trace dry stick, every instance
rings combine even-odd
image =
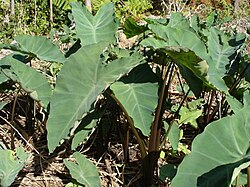
[[[18,94],[20,89],[19,88],[15,95],[15,97],[12,108],[11,118],[11,122],[10,125],[11,123],[13,127],[14,122],[14,118],[16,105],[17,101]],[[14,149],[15,149],[14,138],[14,132],[12,127],[11,130],[11,148]]]
[[[112,173],[113,173],[110,162],[108,159],[103,160],[105,161],[106,166],[108,173]],[[111,182],[111,186],[115,186],[114,185],[113,177],[115,177],[111,174],[110,177]],[[111,178],[111,176],[112,176],[112,177]]]
[[[25,141],[27,145],[37,153],[40,157],[41,158],[46,161],[46,159],[44,159],[44,158],[39,152],[35,147],[34,149],[34,146],[29,143],[22,135],[11,123],[1,116],[0,117],[0,118],[6,122],[6,123],[12,127],[21,138],[22,140],[23,138],[24,143]],[[50,164],[52,168],[54,168],[57,172],[61,173],[57,168]]]
[[[90,12],[92,13],[92,9],[91,0],[85,0],[85,5]]]
[[[207,117],[205,122],[206,126],[209,122],[211,118],[210,115],[210,111],[212,106],[212,102],[214,97],[215,91],[213,90],[210,94],[210,99],[207,110]]]
[[[122,173],[121,174],[120,170],[117,165],[112,162],[114,167],[115,167],[118,177],[121,177]],[[124,184],[124,182],[119,179],[115,178],[121,182],[121,184]]]
[[[212,121],[211,120],[219,110],[219,105],[216,105],[216,106],[212,113],[209,117],[208,122]],[[226,104],[225,103],[225,97],[222,97],[221,102],[222,103]],[[223,106],[224,106],[224,105],[223,104]]]
[[[4,120],[8,125],[10,125],[13,130],[17,132],[18,135],[22,138],[24,142],[26,142],[28,146],[32,149],[40,156],[41,156],[39,152],[28,142],[16,128],[9,122],[4,118],[1,116],[0,117],[0,118]]]
[[[48,181],[46,179],[45,174],[43,169],[43,165],[41,159],[41,157],[39,157],[39,161],[42,172],[42,174],[44,178],[45,181],[43,183],[46,185],[44,186],[48,186]]]
[[[222,95],[221,97],[219,92],[217,95],[216,93],[216,98],[218,102],[217,106],[218,105],[219,106],[218,109],[218,118],[220,119],[221,118],[222,108]]]
[[[54,1],[50,0],[49,4],[50,6],[50,26],[52,30],[53,27],[53,2]]]
[[[10,149],[10,147],[9,147],[7,142],[4,138],[5,135],[7,135],[9,139],[11,139],[7,134],[7,130],[6,132],[0,125],[0,129],[3,133],[4,135],[3,137],[0,133],[0,138],[2,143],[4,144],[7,149]]]
[[[181,87],[182,92],[185,94],[185,92],[182,82],[180,78],[179,72],[177,70],[177,77]]]
[[[15,1],[13,0],[11,0],[10,8],[11,10],[11,15],[15,15]]]
[[[35,10],[34,18],[35,26],[37,26],[37,4],[36,0],[34,2],[34,7],[35,5],[34,10],[35,8],[34,12]]]
[[[124,184],[123,181],[120,180],[111,174],[105,171],[99,171],[100,173],[105,175],[108,176],[121,184],[121,185]],[[112,186],[114,186],[113,184]]]
[[[44,187],[44,185],[42,185],[38,182],[42,180],[31,178],[33,177],[30,177],[27,175],[24,177],[27,178],[29,181],[37,183],[35,184],[41,187]],[[25,180],[23,178],[22,181],[20,183]],[[17,182],[17,184],[18,184],[18,183]],[[19,183],[19,185],[20,185],[20,184]]]

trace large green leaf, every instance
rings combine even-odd
[[[146,47],[152,47],[156,49],[160,48],[164,48],[168,46],[168,42],[165,41],[161,39],[151,38],[147,38],[143,40],[140,44]]]
[[[71,128],[82,119],[84,113],[89,111],[93,102],[95,101],[97,96],[104,91],[107,87],[142,61],[142,56],[136,53],[135,53],[128,57],[118,59],[113,61],[108,64],[102,62],[101,54],[106,46],[106,43],[100,43],[96,44],[90,45],[81,48],[74,54],[69,57],[62,68],[57,78],[57,82],[51,102],[51,110],[47,124],[48,136],[48,146],[51,153],[63,138],[67,138],[68,135]]]
[[[41,60],[48,61],[52,61],[62,63],[66,60],[65,59],[64,54],[60,51],[58,47],[53,44],[52,44],[50,40],[43,36],[37,36],[23,35],[19,35],[21,36],[16,36],[15,39],[18,43],[20,45],[20,49],[16,51],[19,51],[38,58]]]
[[[148,47],[152,47],[156,49],[160,49],[166,53],[176,62],[179,67],[181,73],[187,82],[190,88],[195,94],[198,98],[202,90],[203,82],[208,86],[210,86],[208,82],[207,77],[208,66],[206,61],[202,60],[192,51],[186,48],[181,47],[177,46],[173,47],[169,47],[167,42],[166,41],[153,38],[147,38],[141,42],[142,45]]]
[[[202,115],[202,110],[198,109],[192,109],[192,110],[186,107],[182,107],[179,114],[180,114],[181,117],[180,118],[178,121],[179,124],[188,123],[195,128],[198,128],[198,123],[197,125],[196,119]]]
[[[239,171],[238,167],[243,168],[248,166],[250,161],[250,149],[249,145],[250,137],[250,118],[249,113],[250,107],[246,106],[244,109],[232,116],[226,117],[212,123],[208,126],[202,134],[197,136],[192,145],[192,150],[190,155],[188,155],[180,165],[176,176],[173,181],[171,187],[187,187],[185,186],[194,187],[198,186],[221,187],[228,186],[233,180]]]
[[[5,82],[9,79],[4,73],[0,72],[0,84],[4,83]]]
[[[181,137],[181,131],[179,127],[177,122],[175,121],[170,122],[172,123],[171,126],[165,123],[167,122],[164,122],[165,129],[168,125],[168,128],[171,128],[168,135],[168,138],[173,149],[173,150],[177,150],[178,149],[179,141]]]
[[[93,128],[96,127],[98,121],[101,117],[103,114],[105,110],[102,108],[92,111],[85,116],[81,122],[81,123],[75,131],[75,133],[74,137],[72,141],[72,145],[71,147],[73,150],[77,148],[77,147],[80,143],[84,143],[93,131]]]
[[[205,60],[201,60],[198,56],[196,56],[194,52],[189,50],[185,51],[185,50],[180,48],[179,50],[173,50],[173,48],[167,48],[163,50],[171,57],[171,58],[175,60],[180,69],[180,72],[187,82],[190,88],[195,94],[196,96],[200,96],[200,94],[202,90],[203,84],[209,87],[213,87],[209,84],[208,80],[207,73],[208,69],[208,65],[206,61]],[[200,88],[196,88],[199,87],[200,85]]]
[[[101,41],[114,42],[115,40],[115,34],[118,28],[118,24],[116,21],[114,14],[114,6],[111,2],[101,7],[95,16],[92,15],[87,8],[80,3],[79,2],[71,3],[72,7],[72,11],[76,25],[76,33],[79,38],[80,38],[82,46],[83,45],[87,45],[100,42]]]
[[[243,109],[248,106],[250,106],[250,93],[249,91],[245,91],[243,95],[243,105],[242,103],[232,96],[226,96],[226,99],[228,103],[229,104],[231,109],[232,109],[234,113],[237,113]]]
[[[22,147],[18,147],[16,151],[16,157],[14,152],[11,150],[1,150],[0,148],[0,183],[2,187],[7,187],[11,185],[14,181],[16,176],[19,172],[24,166],[29,156],[29,154],[25,152],[23,148]]]
[[[151,81],[155,82],[157,80],[155,75],[147,64],[144,64],[137,67],[132,71],[131,71],[129,75],[121,80],[122,81],[117,82],[111,86],[112,91],[114,92],[115,96],[121,103],[128,113],[132,118],[134,122],[135,127],[139,128],[145,136],[149,136],[151,124],[153,120],[153,114],[157,105],[158,99],[158,84],[149,82]]]
[[[148,28],[144,26],[138,24],[132,17],[128,17],[125,22],[124,25],[124,34],[128,37],[126,38],[130,38],[132,37],[140,34],[146,31],[147,29],[148,31]]]
[[[23,63],[22,61],[18,60],[19,59],[23,57],[20,55],[12,54],[0,60],[0,63],[2,71],[6,73],[7,76],[15,82],[19,83],[24,90],[35,100],[41,103],[43,107],[47,107],[50,101],[52,93],[52,89],[45,76],[40,73],[33,68]],[[9,67],[3,64],[9,64],[10,67]]]
[[[200,95],[202,89],[203,83],[210,87],[207,77],[208,65],[206,61],[209,59],[205,43],[201,39],[201,38],[194,29],[190,27],[190,23],[179,13],[175,13],[171,15],[170,21],[168,25],[163,25],[159,23],[149,24],[149,27],[156,36],[156,38],[146,38],[140,43],[144,46],[148,47],[152,47],[156,49],[160,49],[168,54],[177,64],[180,68],[183,76],[186,80],[191,89],[195,93],[196,97]]]
[[[172,57],[175,61],[176,59],[177,64],[179,64],[186,67],[190,70],[193,71],[194,74],[204,82],[208,84],[207,81],[207,75],[208,67],[207,63],[195,55],[193,51],[186,51],[182,49],[176,50],[170,49],[172,48],[168,48],[166,49],[165,49],[168,55]]]
[[[156,38],[148,38],[141,42],[142,45],[147,46],[151,46],[155,48],[162,49],[175,60],[180,64],[188,68],[208,86],[213,85],[213,87],[226,93],[228,93],[228,89],[223,79],[230,67],[237,54],[237,51],[241,46],[246,38],[242,35],[237,35],[230,37],[218,30],[213,27],[203,32],[206,36],[201,36],[197,30],[197,26],[198,22],[196,20],[194,25],[191,21],[191,23],[184,17],[179,13],[173,13],[170,18],[170,22],[166,25],[158,23],[149,24],[149,27],[156,36]],[[170,49],[174,47],[181,47],[181,51],[172,50]],[[207,47],[203,41],[207,36]],[[194,26],[195,30],[189,26],[191,25]],[[187,51],[190,49],[191,53]],[[195,89],[191,87],[192,91]],[[189,54],[194,53],[192,56]],[[194,57],[197,59],[196,61]]]
[[[228,95],[227,97],[226,95],[226,99],[228,103],[230,106],[230,107],[234,112],[235,113],[243,108],[243,104],[235,98],[232,96]]]
[[[0,110],[2,110],[7,103],[8,105],[8,102],[3,101],[1,102],[0,103]]]
[[[64,162],[66,166],[69,170],[72,177],[78,182],[86,186],[87,187],[100,187],[101,185],[100,179],[98,173],[98,171],[94,164],[88,160],[85,156],[78,152],[73,153],[73,157],[76,159],[76,163],[72,162],[73,161],[64,160]]]
[[[172,13],[171,16],[169,24],[167,26],[159,24],[149,24],[149,27],[157,36],[166,41],[169,47],[174,46],[180,46],[184,48],[186,48],[194,52],[198,57],[202,59],[207,60],[208,57],[206,47],[204,43],[200,38],[200,37],[196,32],[195,30],[191,28],[189,22],[179,13]]]
[[[165,181],[167,178],[171,181],[174,177],[176,175],[177,169],[175,165],[171,164],[165,164],[167,165],[163,165],[160,169],[160,173],[159,178],[163,181]]]
[[[234,47],[229,45],[229,38],[224,34],[220,31],[212,27],[209,32],[208,37],[208,53],[210,57],[207,61],[209,65],[208,71],[209,81],[218,89],[225,92],[226,94],[228,91],[228,89],[223,79],[226,73],[226,66],[230,66],[230,58],[232,58],[232,55],[236,52],[237,48]]]
[[[188,85],[191,90],[197,98],[200,96],[203,90],[203,81],[196,76],[193,72],[193,71],[180,64],[178,64],[179,70],[183,78],[184,78]]]

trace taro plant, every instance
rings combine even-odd
[[[21,91],[27,92],[29,96],[40,103],[42,107],[50,113],[47,124],[48,136],[48,146],[50,153],[58,146],[60,141],[68,137],[71,128],[76,127],[86,113],[89,112],[97,97],[114,82],[129,71],[134,67],[144,62],[142,56],[137,52],[127,53],[128,55],[119,57],[115,59],[107,59],[104,53],[107,51],[109,44],[116,42],[115,34],[118,28],[118,24],[114,14],[114,10],[112,2],[103,6],[95,16],[91,15],[89,11],[79,3],[74,3],[72,6],[72,11],[76,25],[76,32],[77,36],[81,42],[80,46],[78,41],[66,55],[69,58],[65,58],[63,53],[45,37],[33,36],[16,36],[17,45],[2,45],[1,48],[10,49],[15,52],[1,60],[1,70],[2,82],[12,81],[15,88],[17,82],[16,98]],[[48,81],[45,76],[26,64],[27,62],[31,62],[31,58],[35,58],[52,63],[59,63],[64,64],[62,69],[58,75],[55,89],[49,85]],[[90,182],[91,177],[83,176],[85,180],[79,179],[79,182],[93,186]],[[76,176],[73,172],[74,166],[72,163],[65,161],[66,166],[70,169],[72,176]],[[81,162],[86,159],[78,154],[74,154],[75,158]],[[65,101],[64,106],[68,100],[69,107],[61,107],[60,101]],[[95,186],[100,186],[98,180],[94,179]],[[58,128],[63,130],[58,135]],[[78,51],[74,50],[76,44]],[[91,162],[85,161],[89,163],[91,169]],[[13,117],[15,112],[13,108]],[[72,98],[76,99],[72,102]],[[62,118],[58,116],[62,114]],[[15,103],[12,107],[15,108]]]
[[[14,151],[6,149],[7,150],[1,149],[0,150],[0,161],[1,159],[0,163],[1,167],[0,172],[0,180],[1,186],[5,187],[9,186],[14,182],[15,178],[18,173],[24,166],[28,160],[31,155],[28,153],[26,153],[23,147],[18,147],[16,150],[16,154]]]
[[[239,174],[243,175],[245,172],[245,180],[243,184],[247,183],[246,176],[246,172],[249,177],[249,162],[250,164],[249,155],[249,111],[249,93],[246,93],[244,100],[244,105],[237,102],[231,105],[235,112],[235,115],[223,118],[213,122],[206,128],[205,132],[200,135],[194,140],[191,154],[187,156],[179,167],[175,178],[174,178],[171,186],[181,187],[182,186],[230,186],[232,183],[236,186],[240,185],[237,181]],[[243,171],[247,168],[247,172]]]
[[[185,80],[196,97],[200,97],[204,94],[206,90],[211,90],[210,100],[205,111],[204,119],[200,125],[206,125],[215,119],[215,115],[218,111],[218,118],[228,115],[228,109],[226,100],[234,93],[239,93],[240,82],[244,77],[244,72],[248,71],[246,65],[243,71],[235,68],[236,64],[240,64],[236,58],[241,55],[238,51],[242,45],[245,39],[243,35],[233,35],[229,36],[223,33],[214,27],[203,28],[199,23],[197,17],[192,17],[190,22],[178,13],[171,15],[169,22],[153,22],[149,20],[149,28],[152,32],[152,36],[147,38],[140,43],[148,48],[166,53],[179,68],[180,73]],[[188,186],[227,186],[232,183],[241,170],[248,167],[248,162],[249,138],[247,134],[240,136],[229,134],[236,132],[236,129],[248,128],[249,124],[247,117],[243,119],[243,121],[236,124],[232,123],[231,128],[227,121],[233,120],[238,121],[238,116],[235,109],[236,116],[228,117],[212,123],[198,139],[193,142],[193,152],[184,161],[180,166],[180,170],[177,170],[177,175],[173,180],[172,186],[185,186],[189,183],[185,181],[191,181]],[[179,126],[183,116],[181,109],[182,102],[170,123],[167,134],[174,123],[179,114],[180,115]],[[216,90],[220,92],[219,104],[215,108],[211,113],[211,103],[216,94]],[[157,133],[161,127],[154,127],[155,123],[153,123],[150,139],[150,144],[152,139],[158,138]],[[238,147],[239,143],[242,147],[241,154],[235,154],[233,160],[229,153],[235,152],[239,153]],[[229,164],[232,168],[225,167],[218,175],[217,167],[222,168],[224,164]],[[235,148],[230,147],[227,151],[227,146],[234,145],[227,140],[229,137],[234,140]],[[152,152],[159,151],[159,143],[154,145]],[[246,93],[246,100],[248,100],[248,91],[249,87],[242,88]],[[225,136],[223,136],[224,132],[223,127],[228,124]],[[240,115],[246,116],[247,109],[242,111]],[[218,150],[222,150],[221,145],[224,149],[219,156],[216,152]],[[242,136],[248,139],[240,144]],[[243,103],[243,95],[237,98]],[[219,128],[213,124],[221,125]],[[232,164],[237,161],[240,161],[235,165]],[[185,100],[189,90],[184,97]],[[232,102],[228,101],[231,107]],[[209,162],[202,162],[206,159]],[[200,113],[194,118],[198,118]],[[192,163],[189,159],[194,159]],[[231,82],[227,80],[231,78]],[[210,172],[208,176],[206,172]],[[205,156],[202,159],[201,155]],[[156,131],[154,135],[154,128]]]
[[[109,102],[117,103],[125,119],[123,144],[124,158],[124,168],[129,161],[129,133],[132,132],[139,146],[141,158],[141,168],[138,173],[139,182],[143,186],[150,186],[154,184],[164,183],[167,175],[172,181],[172,186],[228,186],[249,166],[249,118],[247,114],[249,109],[249,73],[247,58],[241,57],[241,50],[245,37],[237,34],[227,35],[217,28],[199,22],[198,16],[194,16],[189,20],[178,13],[172,14],[170,18],[157,20],[146,19],[146,25],[142,26],[137,24],[134,20],[129,18],[125,23],[125,33],[128,37],[139,35],[140,46],[130,50],[115,48],[118,23],[114,13],[114,5],[109,3],[101,7],[94,17],[81,3],[75,1],[72,5],[72,12],[76,27],[76,36],[78,40],[64,55],[48,38],[35,36],[16,36],[17,45],[2,45],[3,48],[11,49],[14,53],[4,58],[0,62],[2,83],[10,81],[16,91],[15,97],[19,97],[18,93],[25,92],[42,106],[49,116],[46,125],[49,154],[54,152],[65,141],[72,139],[71,149],[74,150],[73,156],[75,163],[65,158],[64,162],[72,177],[79,183],[86,186],[101,186],[100,180],[96,166],[77,150],[78,145],[86,141],[93,128],[97,127],[97,121],[102,118],[106,108],[98,106],[98,102],[104,97]],[[170,171],[176,167],[167,165],[160,168],[160,180],[155,180],[159,157],[165,158],[164,154],[168,152],[165,147],[168,141],[173,152],[183,152],[188,155],[189,150],[185,151],[181,141],[187,125],[204,132],[195,139],[191,147],[191,152],[178,167],[176,175]],[[29,66],[33,57],[52,64],[60,63],[62,67],[55,78],[55,85],[50,85],[45,72],[39,72]],[[172,87],[177,86],[173,82],[178,82],[181,89],[177,92],[179,101],[175,101],[170,97],[176,93],[171,93]]]

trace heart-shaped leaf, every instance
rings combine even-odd
[[[52,44],[50,40],[43,36],[37,36],[23,35],[19,35],[14,38],[18,43],[20,46],[20,50],[16,50],[38,58],[41,60],[63,63],[65,60],[64,54],[60,51],[58,47],[53,44]]]
[[[151,46],[155,48],[161,49],[169,55],[176,61],[183,66],[181,73],[185,72],[184,67],[188,68],[209,87],[216,88],[228,94],[228,89],[223,79],[223,78],[228,70],[227,68],[231,66],[231,61],[234,60],[237,54],[237,51],[243,43],[245,39],[245,37],[241,35],[237,35],[230,38],[225,34],[224,34],[213,27],[203,32],[206,36],[208,41],[206,47],[204,40],[204,36],[200,36],[199,32],[197,32],[197,26],[198,22],[196,19],[195,24],[190,23],[186,18],[179,13],[173,13],[170,18],[170,22],[166,25],[158,23],[149,24],[149,27],[155,35],[156,33],[157,39],[153,38],[148,38],[141,42],[142,45],[147,46]],[[197,93],[197,97],[199,92],[189,83],[189,85],[193,91]],[[174,47],[179,47],[182,52],[175,50],[170,49]],[[196,30],[190,27],[190,24],[194,26]],[[189,49],[192,52],[188,52]]]
[[[153,114],[155,110],[158,100],[158,83],[150,83],[150,81],[157,81],[156,77],[150,68],[146,63],[137,67],[132,71],[131,71],[129,75],[121,80],[122,81],[117,82],[111,86],[116,98],[119,100],[130,116],[133,119],[135,127],[139,128],[145,136],[149,135],[151,124],[153,120]]]
[[[0,73],[0,84],[2,84],[2,83],[7,81],[8,80],[8,76],[7,78],[3,73]]]
[[[52,89],[45,76],[40,73],[33,68],[23,63],[23,62],[17,59],[22,59],[22,56],[20,55],[15,54],[11,54],[2,59],[1,58],[0,64],[4,64],[1,67],[2,71],[5,72],[6,76],[11,79],[15,82],[19,83],[24,90],[35,100],[41,103],[42,106],[46,108],[50,101],[52,93]]]
[[[180,46],[184,48],[186,48],[192,51],[200,58],[206,60],[208,57],[206,47],[204,43],[200,38],[194,29],[191,28],[189,23],[186,18],[179,13],[172,13],[171,15],[169,24],[167,26],[160,24],[150,24],[149,27],[156,35],[167,42],[169,47],[174,46]]]
[[[235,41],[236,45],[237,46],[234,46],[230,45],[230,41],[236,40],[236,38],[229,40],[230,38],[217,29],[212,27],[209,31],[208,34],[208,53],[210,57],[207,61],[209,65],[208,71],[209,81],[210,82],[218,89],[227,93],[228,89],[223,79],[223,78],[226,74],[227,71],[226,66],[230,66],[231,59],[238,54],[236,52],[239,47],[243,44],[244,38],[242,38],[238,41]]]
[[[96,99],[96,97],[104,91],[107,87],[142,61],[142,56],[136,53],[132,54],[131,56],[118,59],[113,61],[108,64],[102,62],[101,54],[107,45],[105,42],[96,44],[85,46],[80,49],[68,58],[58,75],[57,82],[51,102],[51,110],[47,124],[48,136],[48,146],[51,153],[63,138],[67,138],[70,130],[76,123],[78,125],[84,114],[90,110],[91,106]]]
[[[210,86],[207,79],[207,75],[208,67],[207,62],[200,59],[194,52],[182,47],[169,47],[167,42],[166,41],[153,38],[146,38],[140,43],[144,46],[148,47],[152,47],[156,49],[160,49],[170,56],[177,64],[183,77],[184,77],[188,84],[190,88],[198,98],[202,90],[203,82],[208,86]]]
[[[235,178],[240,170],[239,167],[242,169],[248,167],[250,162],[250,149],[249,145],[250,137],[250,118],[249,113],[250,107],[248,106],[232,116],[226,117],[212,123],[208,126],[202,134],[197,136],[192,145],[192,149],[191,154],[184,158],[178,169],[177,174],[171,185],[173,187],[184,187],[188,186],[193,187],[198,186],[202,187],[204,186],[215,187],[219,186],[224,187],[228,186]]]
[[[16,176],[19,172],[24,166],[29,156],[29,154],[24,151],[24,148],[20,147],[16,149],[16,157],[15,154],[12,150],[1,150],[0,148],[0,183],[2,187],[7,187],[11,185],[14,181]]]
[[[64,162],[66,166],[69,170],[72,177],[77,180],[77,182],[86,186],[87,187],[100,187],[101,185],[100,179],[98,173],[98,171],[94,164],[88,160],[85,156],[78,152],[73,153],[73,157],[76,159],[76,163],[72,162],[73,161],[64,160]]]
[[[2,110],[5,105],[9,103],[7,102],[2,101],[1,103],[0,101],[0,110]]]
[[[164,122],[164,123],[165,129],[167,125],[169,129],[170,128],[171,128],[169,132],[168,137],[168,138],[173,149],[173,150],[177,150],[178,147],[181,134],[181,130],[180,130],[177,122],[176,121],[172,121],[171,127],[167,124],[165,124],[167,122]]]
[[[98,121],[103,114],[104,113],[104,109],[100,108],[102,109],[99,109],[92,111],[85,116],[81,122],[81,123],[76,130],[75,133],[74,137],[72,141],[72,146],[71,146],[73,150],[76,149],[79,144],[82,143],[87,140],[91,133],[92,131],[93,133],[93,128],[96,127]]]
[[[202,115],[202,110],[198,109],[195,109],[191,110],[186,107],[182,107],[180,111],[180,116],[181,116],[178,122],[179,124],[188,123],[195,128],[198,128],[198,123],[197,125],[196,119]]]
[[[111,2],[101,7],[95,16],[93,16],[85,6],[82,6],[82,4],[78,2],[71,3],[72,7],[72,12],[76,25],[76,33],[79,38],[80,38],[82,46],[100,42],[101,41],[114,42],[115,40],[115,34],[118,28],[118,24],[115,18],[114,10],[114,6]]]

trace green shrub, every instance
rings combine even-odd
[[[0,32],[1,42],[12,40],[14,36],[21,34],[42,35],[48,34],[50,30],[49,21],[50,11],[49,6],[49,2],[41,0],[37,0],[36,3],[32,0],[28,0],[24,2],[22,1],[15,1],[15,14],[10,16],[9,8],[9,4],[2,4],[0,7],[0,19],[3,20],[0,24]],[[54,21],[54,27],[60,27],[64,24],[68,24],[70,22],[68,18],[68,11],[62,10],[56,7],[54,7]]]
[[[115,3],[115,11],[116,15],[121,21],[122,23],[127,17],[131,16],[139,19],[143,17],[145,12],[153,8],[151,0],[140,0],[142,1],[134,0],[127,0],[123,1],[115,0],[94,0],[92,1],[93,11],[95,12],[103,5],[109,2],[111,2]]]

